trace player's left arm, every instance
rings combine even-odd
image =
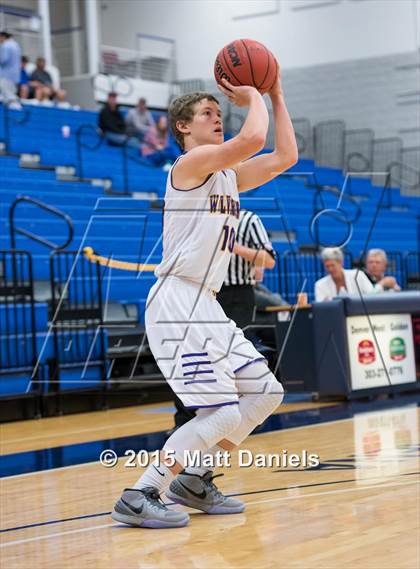
[[[298,150],[293,126],[287,109],[282,90],[280,75],[280,71],[278,71],[277,79],[269,93],[272,103],[275,133],[275,147],[273,152],[257,156],[240,163],[236,166],[238,189],[241,192],[252,189],[268,182],[295,164],[298,159]]]

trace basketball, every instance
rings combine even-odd
[[[233,86],[247,85],[252,86],[262,93],[269,91],[275,82],[277,74],[277,61],[273,54],[262,43],[249,39],[239,39],[231,42],[222,48],[217,55],[214,67],[214,75],[217,83],[220,83],[223,78],[227,79]]]

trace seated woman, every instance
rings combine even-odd
[[[329,274],[315,282],[315,301],[326,301],[338,296],[357,295],[362,294],[362,295],[375,293],[375,287],[369,280],[363,271],[355,269],[348,270],[343,268],[343,254],[340,248],[326,248],[321,252],[321,256],[326,272]]]
[[[144,157],[155,166],[160,167],[168,163],[173,163],[180,153],[174,141],[170,138],[167,118],[165,115],[161,115],[157,121],[156,126],[149,129],[144,138],[144,142],[141,146],[141,154]]]

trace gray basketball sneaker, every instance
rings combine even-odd
[[[170,510],[160,499],[158,489],[151,487],[141,489],[125,489],[121,497],[115,505],[111,517],[116,521],[131,525],[148,528],[165,528],[182,527],[187,525],[189,521],[189,516],[187,513]]]
[[[223,495],[218,489],[212,480],[219,476],[223,476],[223,474],[215,475],[210,471],[201,476],[183,471],[173,480],[166,494],[167,497],[176,503],[203,511],[209,514],[231,514],[240,513],[245,510],[245,504],[239,500]]]

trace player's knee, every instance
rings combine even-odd
[[[282,402],[284,397],[284,390],[282,384],[278,382],[272,373],[265,386],[264,392],[257,396],[255,405],[250,409],[250,413],[252,413],[252,419],[258,423],[262,423],[267,417],[273,413]]]
[[[264,395],[266,396],[267,402],[267,406],[271,407],[271,413],[282,403],[284,396],[284,391],[283,387],[281,383],[277,381],[276,377],[270,372],[270,377],[267,383]]]
[[[272,378],[269,383],[267,387],[267,394],[272,402],[275,410],[282,402],[284,398],[284,389],[281,383],[277,380],[272,373]]]
[[[226,416],[226,420],[224,421],[225,431],[225,436],[239,427],[242,419],[241,414],[239,409],[239,405],[232,405],[227,407],[230,409]]]
[[[197,431],[201,438],[205,440],[208,445],[212,446],[238,428],[242,420],[238,405],[234,404],[232,405],[222,406],[205,414],[205,416],[199,415],[200,419],[197,423]]]

